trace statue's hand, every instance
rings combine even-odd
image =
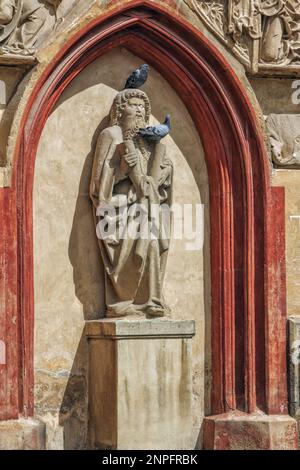
[[[158,185],[161,186],[166,182],[171,175],[172,173],[172,167],[170,166],[166,166],[168,167],[163,168],[160,175],[158,182]]]
[[[129,152],[131,153],[126,153],[123,157],[125,161],[130,168],[134,167],[138,162],[138,156],[136,152]]]

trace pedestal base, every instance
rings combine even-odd
[[[89,435],[88,449],[148,450],[173,449],[191,449],[193,445],[192,432],[192,414],[191,339],[194,334],[195,326],[193,321],[175,321],[163,319],[147,320],[116,320],[108,319],[95,322],[87,322],[86,333],[89,340]]]
[[[20,420],[0,421],[0,450],[45,450],[45,424],[31,419],[18,419]]]
[[[289,416],[274,415],[268,416],[264,414],[248,414],[236,412],[226,414],[213,416],[205,418],[204,423],[204,449],[209,450],[296,450],[298,447],[298,433],[297,424],[295,420]]]

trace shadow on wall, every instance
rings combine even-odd
[[[105,312],[104,272],[94,222],[92,204],[89,194],[90,181],[95,149],[99,135],[104,128],[108,126],[109,118],[105,117],[97,128],[92,139],[91,149],[85,160],[81,176],[69,244],[69,258],[73,268],[73,277],[76,296],[83,306],[83,313],[85,321],[104,318]],[[88,410],[88,344],[87,339],[83,331],[75,356],[73,364],[63,398],[59,414],[59,424],[63,429],[63,449],[68,450],[84,449],[86,445]]]
[[[83,306],[83,313],[85,321],[102,318],[105,316],[105,300],[104,277],[103,265],[95,229],[93,214],[92,204],[89,193],[90,182],[95,149],[99,135],[109,124],[109,118],[105,117],[96,130],[92,139],[91,150],[87,156],[84,165],[80,181],[78,198],[77,199],[69,245],[69,258],[73,268],[73,277],[76,296]]]
[[[59,413],[59,424],[63,429],[63,449],[68,450],[85,450],[86,444],[88,409],[88,346],[86,337],[83,331],[78,347],[63,398],[61,407]]]

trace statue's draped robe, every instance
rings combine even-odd
[[[262,59],[268,62],[280,62],[288,60],[293,61],[300,61],[300,5],[299,0],[275,0],[271,2],[265,0],[258,3],[258,9],[262,17],[263,36],[262,45]]]
[[[105,279],[107,316],[116,316],[142,312],[147,313],[147,308],[165,309],[162,293],[162,287],[169,244],[168,227],[164,234],[160,222],[156,237],[149,238],[148,230],[151,226],[147,222],[153,215],[153,203],[156,211],[163,204],[171,205],[172,170],[172,164],[166,157],[166,147],[162,144],[153,144],[149,151],[150,156],[148,161],[140,150],[137,141],[131,141],[131,145],[135,145],[138,156],[138,164],[131,170],[124,161],[123,156],[125,152],[122,130],[119,126],[113,126],[104,130],[99,137],[96,147],[91,185],[91,196],[94,205],[95,219],[97,225],[102,221],[102,228],[109,220],[117,223],[111,224],[113,230],[106,239],[101,239],[98,232],[99,243],[103,262],[105,267]],[[158,188],[158,180],[163,169],[169,169],[169,175],[164,183]],[[115,208],[115,214],[100,215],[99,208]],[[136,210],[138,202],[146,211],[141,219],[140,211]],[[129,232],[130,236],[124,238],[120,229],[120,225]]]
[[[266,63],[288,64],[291,62],[300,63],[300,4],[299,0],[259,0],[255,2],[251,0],[236,0],[235,2],[231,2],[232,8],[229,9],[228,26],[229,33],[233,35],[235,41],[239,41],[248,35],[254,40],[260,40],[260,60]]]

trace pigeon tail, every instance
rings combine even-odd
[[[171,129],[171,116],[168,114],[166,117],[164,124],[164,125],[168,126],[169,130]]]

